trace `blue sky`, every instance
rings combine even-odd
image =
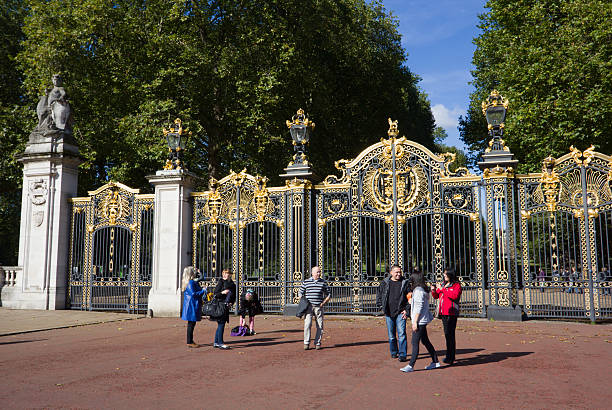
[[[486,11],[484,0],[383,0],[384,7],[399,19],[399,30],[402,35],[402,44],[408,55],[407,65],[411,71],[421,77],[420,88],[428,94],[437,125],[442,126],[447,132],[449,136],[445,144],[464,148],[457,129],[457,120],[460,115],[464,115],[469,102],[469,95],[473,88],[469,83],[472,79],[470,72],[472,68],[471,61],[475,47],[471,41],[480,33],[477,28],[478,16]]]

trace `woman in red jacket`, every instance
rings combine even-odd
[[[455,336],[455,332],[459,310],[460,297],[462,292],[461,286],[458,280],[454,268],[446,268],[444,272],[444,284],[437,284],[435,289],[432,289],[432,296],[436,299],[440,298],[439,307],[439,316],[443,322],[444,331],[446,342],[446,356],[443,362],[451,366],[455,359],[456,345]]]

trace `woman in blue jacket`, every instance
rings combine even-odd
[[[184,293],[184,298],[181,318],[188,322],[187,327],[187,345],[191,348],[196,348],[201,346],[193,342],[193,333],[196,322],[201,320],[202,312],[202,297],[206,292],[206,288],[202,289],[196,279],[199,272],[193,266],[189,266],[184,269],[182,283],[182,290]]]

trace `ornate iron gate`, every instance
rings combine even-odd
[[[593,147],[582,152],[572,147],[570,153],[558,159],[546,158],[543,162],[542,173],[518,177],[519,194],[522,273],[525,312],[529,317],[587,318],[594,320],[612,317],[611,279],[609,270],[612,259],[612,193],[610,186],[612,179],[612,158],[593,151]]]
[[[480,214],[480,177],[469,174],[467,169],[449,170],[455,154],[435,155],[424,147],[397,136],[397,123],[391,123],[390,138],[368,147],[353,161],[340,160],[336,165],[343,175],[327,177],[322,184],[313,187],[307,180],[289,180],[284,187],[267,188],[265,178],[250,176],[246,172],[232,173],[219,181],[211,180],[209,192],[194,193],[193,264],[206,274],[205,286],[215,286],[223,268],[235,271],[239,294],[248,286],[257,290],[267,312],[280,312],[286,304],[297,303],[298,289],[313,265],[320,265],[334,292],[328,310],[334,313],[376,313],[375,296],[378,286],[392,264],[400,264],[407,273],[416,265],[423,270],[431,282],[440,280],[445,265],[457,267],[464,289],[462,312],[468,316],[483,316],[485,298],[482,253],[482,218]]]
[[[239,296],[247,287],[256,290],[267,312],[280,312],[287,302],[285,229],[285,200],[282,188],[266,188],[267,178],[250,176],[243,171],[239,173],[233,173],[218,181],[211,179],[209,192],[194,194],[193,251],[193,264],[205,274],[205,286],[215,286],[224,269],[229,269],[236,274],[235,279]]]
[[[111,310],[132,312],[146,312],[149,290],[151,286],[153,216],[153,195],[139,195],[138,191],[119,183],[111,182],[90,193],[88,198],[72,198],[71,242],[69,260],[69,305],[72,309],[87,310]]]
[[[472,316],[484,316],[484,292],[480,206],[478,182],[480,178],[469,174],[467,169],[449,170],[455,154],[436,155],[422,145],[397,137],[397,124],[390,122],[389,138],[369,147],[352,161],[340,160],[335,165],[343,173],[340,177],[328,176],[321,185],[316,186],[317,249],[316,260],[335,293],[330,306],[331,311],[346,313],[376,313],[375,297],[378,286],[387,273],[391,265],[398,264],[408,273],[416,266],[425,273],[430,282],[440,282],[445,265],[457,267],[464,290],[462,308],[465,315]]]

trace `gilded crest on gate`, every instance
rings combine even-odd
[[[218,223],[218,219],[221,213],[222,201],[220,193],[218,192],[219,184],[215,178],[211,177],[209,181],[209,188],[211,192],[208,196],[204,209],[204,215],[210,219],[210,223],[214,224]]]
[[[99,218],[108,220],[110,225],[115,225],[118,220],[128,217],[130,213],[130,204],[128,199],[120,193],[119,188],[110,188],[99,202],[97,209],[97,215]]]
[[[396,170],[395,177],[395,186],[397,193],[397,207],[399,212],[406,212],[412,210],[422,202],[426,197],[427,190],[425,174],[422,168],[418,166],[408,166],[402,169]],[[364,192],[366,197],[373,207],[382,212],[387,213],[393,210],[394,187],[393,170],[383,168],[381,169],[370,170],[366,175],[365,180]]]
[[[274,205],[271,202],[269,196],[269,192],[266,186],[268,179],[267,177],[256,176],[255,179],[257,186],[254,192],[253,200],[252,204],[253,210],[252,208],[253,213],[257,216],[257,220],[260,222],[264,221],[265,215],[269,213]]]

